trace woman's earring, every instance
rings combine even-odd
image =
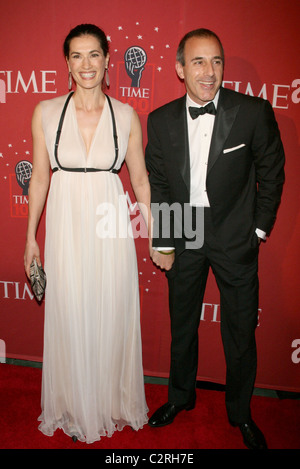
[[[69,70],[68,85],[69,90],[73,89],[72,88],[72,75],[70,71]]]
[[[109,87],[110,85],[110,81],[107,67],[105,70],[106,70],[106,75],[105,79],[106,81],[106,86]]]

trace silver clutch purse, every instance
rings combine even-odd
[[[41,301],[44,295],[46,286],[46,274],[43,268],[43,267],[38,265],[36,259],[34,259],[30,267],[30,278],[32,290],[34,294],[38,301]]]

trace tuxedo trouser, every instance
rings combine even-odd
[[[220,294],[220,307],[221,333],[226,363],[226,389],[225,398],[228,417],[232,422],[239,423],[247,422],[250,417],[250,402],[255,380],[257,363],[255,333],[258,317],[258,256],[251,262],[247,264],[239,264],[231,260],[222,248],[221,241],[217,237],[211,221],[210,209],[205,209],[204,216],[204,242],[202,247],[198,249],[187,249],[176,257],[172,270],[167,274],[169,286],[169,301],[171,324],[171,357],[169,387],[169,401],[179,406],[192,402],[195,398],[195,389],[198,364],[198,331],[202,305],[209,269],[211,268],[216,280]],[[208,351],[208,355],[214,353],[213,349]]]

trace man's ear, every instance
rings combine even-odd
[[[184,78],[184,74],[183,67],[181,63],[177,61],[175,65],[175,67],[178,77],[183,80]]]

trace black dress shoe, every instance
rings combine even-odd
[[[247,423],[241,424],[237,424],[230,422],[232,426],[238,426],[240,430],[243,437],[244,443],[248,449],[267,449],[266,441],[263,434],[254,422],[255,421],[251,420]]]
[[[173,404],[168,402],[159,408],[152,416],[149,420],[148,424],[152,427],[161,427],[172,423],[177,414],[183,410],[187,411],[192,410],[195,406],[195,401],[193,401],[184,406],[177,406]]]

